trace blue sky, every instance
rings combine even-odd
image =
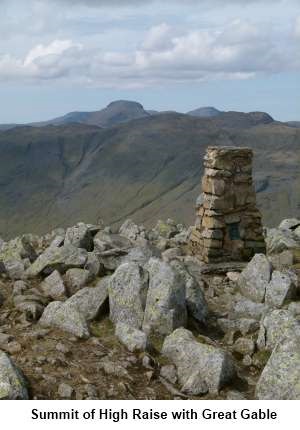
[[[77,110],[96,110],[117,99],[127,99],[139,101],[148,109],[187,111],[202,106],[214,106],[222,110],[267,111],[279,120],[300,120],[300,8],[298,0],[188,0],[184,1],[170,0],[26,0],[0,0],[0,123],[39,121]]]

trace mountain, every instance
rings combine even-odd
[[[222,112],[217,109],[213,107],[203,107],[191,111],[187,113],[188,115],[205,118],[210,118],[219,116]]]
[[[300,121],[290,121],[286,123],[287,125],[292,127],[299,128],[300,128]]]
[[[35,126],[58,125],[76,123],[86,124],[106,128],[114,126],[118,124],[141,118],[148,117],[150,114],[146,111],[140,103],[129,101],[119,100],[111,103],[105,108],[99,111],[89,112],[71,112],[64,116],[48,121],[30,124]]]
[[[265,122],[265,115],[242,115],[240,122],[233,128],[230,116],[220,121],[219,117],[207,119],[172,113],[145,117],[107,129],[84,124],[67,124],[59,126],[32,127],[26,126],[0,132],[0,147],[1,151],[0,166],[0,237],[12,237],[25,231],[42,233],[54,227],[74,224],[78,221],[94,222],[99,218],[114,226],[130,217],[149,226],[159,218],[173,218],[191,225],[194,221],[194,204],[200,189],[201,177],[203,173],[203,156],[208,145],[231,145],[252,147],[255,153],[255,178],[258,191],[258,200],[266,225],[274,225],[287,216],[299,216],[300,204],[300,130],[277,122]]]

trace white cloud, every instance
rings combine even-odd
[[[249,79],[261,73],[275,73],[299,69],[299,55],[296,40],[290,39],[288,34],[277,34],[278,29],[267,26],[263,26],[239,19],[234,19],[225,26],[206,29],[192,29],[187,31],[165,23],[154,26],[137,42],[136,47],[122,51],[117,49],[107,50],[100,46],[78,43],[70,39],[57,39],[47,44],[36,44],[24,56],[0,55],[0,80],[24,81],[37,82],[45,80],[66,80],[70,83],[82,83],[103,87],[127,88],[166,84],[172,82],[185,82],[222,79]],[[289,50],[283,47],[289,45]],[[297,25],[299,30],[299,19]]]

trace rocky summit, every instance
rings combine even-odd
[[[0,399],[300,399],[300,353],[299,349],[300,329],[300,219],[286,219],[275,229],[262,228],[264,250],[239,262],[233,259],[219,262],[209,262],[190,252],[190,241],[195,227],[178,226],[172,219],[158,221],[154,228],[148,229],[129,219],[116,231],[100,222],[96,225],[81,223],[67,229],[59,228],[41,236],[26,234],[0,244]]]

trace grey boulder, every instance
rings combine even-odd
[[[47,269],[51,272],[57,270],[61,273],[65,273],[68,269],[73,268],[83,268],[87,260],[88,255],[86,250],[84,249],[77,248],[72,245],[63,245],[65,246],[54,248],[56,247],[50,247],[45,250],[34,262],[25,272],[26,276],[30,278],[37,276]]]
[[[272,351],[280,340],[283,337],[294,332],[300,332],[300,322],[287,310],[276,310],[278,309],[272,311],[263,318],[260,324],[260,329],[257,342],[258,348],[267,350]]]
[[[58,271],[54,271],[47,277],[45,279],[41,284],[41,289],[46,296],[54,300],[58,300],[65,299],[66,297],[66,288],[64,284],[63,280],[59,272]]]
[[[147,336],[145,333],[124,323],[118,323],[115,330],[115,334],[122,344],[126,346],[127,349],[131,352],[136,352],[145,351],[148,345]]]
[[[165,339],[162,350],[162,354],[170,360],[176,365],[179,381],[182,387],[185,387],[185,391],[195,393],[197,392],[202,393],[208,391],[212,393],[217,393],[223,387],[232,380],[235,375],[235,370],[233,362],[230,356],[222,350],[213,346],[201,343],[195,338],[191,332],[183,328],[180,328],[176,330]]]
[[[49,304],[45,309],[42,316],[39,321],[42,327],[56,328],[63,331],[67,332],[79,338],[88,338],[90,334],[87,323],[83,315],[75,305],[65,302],[61,302],[57,301]]]
[[[87,287],[82,289],[75,294],[67,300],[66,304],[75,306],[84,317],[86,321],[91,321],[95,319],[101,315],[102,311],[104,312],[107,303],[108,297],[108,286],[110,278],[108,277],[100,280],[95,287]]]
[[[147,333],[156,333],[160,335],[168,335],[174,330],[179,327],[185,326],[187,322],[186,297],[186,289],[185,282],[181,274],[169,264],[153,257],[146,266],[149,273],[149,285],[143,325],[143,330]]]
[[[298,330],[294,333],[290,333],[282,338],[280,342],[278,342],[271,355],[260,377],[256,387],[256,397],[260,400],[300,400],[300,335]]]
[[[78,248],[83,248],[87,250],[87,251],[91,251],[93,248],[93,239],[90,231],[87,225],[83,223],[78,223],[77,225],[67,229],[65,237],[65,242],[64,240],[65,245],[71,245]]]
[[[295,272],[291,270],[287,270],[282,272],[278,271],[273,271],[272,278],[266,289],[266,294],[265,301],[267,305],[278,308],[282,307],[287,300],[295,299],[297,293],[298,283],[298,278]]]
[[[69,269],[66,273],[65,278],[68,291],[69,295],[71,296],[77,292],[84,287],[85,287],[89,280],[90,274],[88,270],[77,268],[72,268],[74,269]]]
[[[238,279],[238,285],[242,294],[249,299],[253,301],[261,304],[264,300],[267,286],[271,278],[272,266],[266,256],[262,254],[256,254],[252,259],[247,266],[243,271]]]
[[[0,350],[0,400],[28,400],[28,394],[25,380],[19,369],[16,367],[8,355],[4,352]]]
[[[108,290],[109,292],[110,318],[115,324],[120,323],[124,323],[134,328],[141,329],[144,317],[144,313],[148,288],[148,274],[142,267],[135,263],[126,263],[121,265],[111,277]]]

